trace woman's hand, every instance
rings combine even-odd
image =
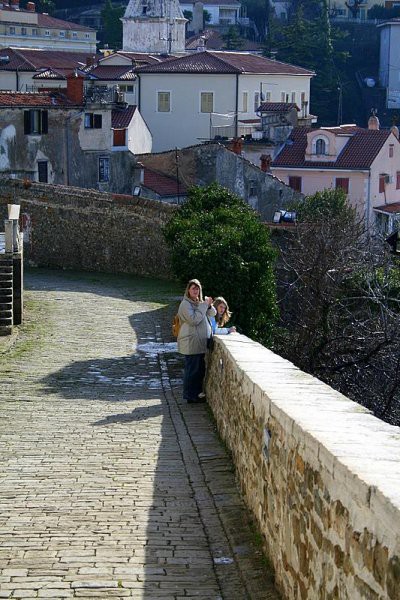
[[[208,304],[208,306],[211,306],[213,302],[213,298],[211,297],[206,296],[205,299],[205,300]]]
[[[235,333],[236,331],[236,327],[234,326],[230,327],[228,330],[229,334],[231,333]]]

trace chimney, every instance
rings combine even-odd
[[[196,47],[197,52],[204,52],[206,49],[206,40],[204,36],[201,36],[198,41],[197,49]]]
[[[271,156],[266,154],[262,154],[260,157],[260,161],[261,163],[260,167],[263,172],[269,172],[270,170],[271,160]]]
[[[390,129],[390,130],[397,139],[399,139],[399,131],[398,127],[394,124],[393,124]]]
[[[35,12],[35,4],[36,3],[28,1],[26,5],[26,10],[30,12]]]
[[[86,65],[87,67],[92,66],[95,64],[96,60],[95,56],[91,55],[86,57]]]
[[[232,152],[233,152],[238,155],[241,155],[242,149],[242,139],[240,138],[235,138],[232,140],[232,144],[231,148]]]
[[[379,130],[380,128],[380,123],[378,118],[376,115],[376,109],[372,109],[372,113],[368,121],[368,129],[371,130]]]
[[[11,0],[11,9],[17,11],[19,11],[19,0]]]
[[[84,77],[80,75],[75,71],[67,76],[67,97],[73,104],[80,105],[84,104]]]

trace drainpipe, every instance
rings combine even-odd
[[[235,138],[239,137],[238,136],[238,119],[239,99],[239,74],[236,74],[236,94],[235,113]]]
[[[140,80],[140,76],[141,75],[137,74],[138,83],[137,96],[137,107],[140,113],[141,107],[141,89]]]
[[[370,214],[371,194],[371,169],[369,169],[368,178],[367,196],[366,223],[367,231],[367,235],[369,238],[370,218]]]

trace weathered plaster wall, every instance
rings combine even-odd
[[[137,159],[146,166],[171,176],[175,177],[178,171],[180,180],[184,182],[186,186],[197,185],[202,186],[217,182],[241,197],[260,213],[262,220],[272,221],[275,210],[287,207],[295,199],[301,196],[271,174],[261,171],[258,167],[242,157],[227,149],[223,145],[216,143],[214,144],[203,144],[183,149],[148,155],[138,155]]]
[[[5,219],[7,212],[7,203],[21,203],[21,223],[24,233],[25,257],[36,265],[72,269],[119,273],[128,273],[165,278],[171,278],[169,253],[162,234],[162,228],[172,215],[176,207],[167,204],[142,198],[108,194],[91,190],[35,183],[26,188],[22,182],[15,180],[0,180],[0,217]]]
[[[221,436],[231,450],[241,488],[262,532],[267,553],[275,568],[277,584],[286,599],[360,600],[400,600],[400,428],[388,425],[371,415],[368,411],[260,345],[238,334],[217,338],[210,358],[206,388],[208,401],[214,413]]]

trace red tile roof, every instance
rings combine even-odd
[[[74,23],[55,18],[45,14],[38,13],[38,27],[55,28],[64,30],[75,31],[83,31],[96,33],[94,29]]]
[[[112,110],[111,119],[111,127],[114,129],[124,129],[128,127],[136,110],[136,106],[131,105],[124,109],[117,108]]]
[[[45,50],[31,49],[22,49],[0,48],[0,56],[8,56],[10,60],[7,64],[0,64],[0,70],[13,71],[18,68],[21,71],[34,71],[41,68],[48,69],[48,68],[57,69],[71,69],[86,65],[86,59],[93,57],[93,53]]]
[[[379,207],[374,207],[374,210],[378,210],[383,212],[392,214],[395,213],[400,213],[400,203],[398,202],[396,203],[389,204],[378,206]]]
[[[117,54],[128,58],[136,64],[135,66],[140,66],[150,64],[158,63],[163,61],[165,59],[160,55],[154,55],[146,53],[140,53],[124,51],[118,51],[113,54]],[[103,58],[100,62],[107,59],[109,55]]]
[[[235,52],[213,52],[205,51],[191,54],[187,56],[169,58],[161,63],[140,68],[136,71],[140,73],[199,73],[206,74],[210,73],[223,74],[238,74],[243,73],[266,74],[307,75],[312,76],[313,72],[303,68],[269,59],[255,54]]]
[[[259,107],[256,112],[279,112],[277,113],[287,112],[294,108],[298,111],[300,110],[298,106],[294,103],[274,102],[263,102]]]
[[[144,170],[144,187],[145,187],[155,192],[160,196],[164,197],[169,196],[187,195],[187,187],[181,182],[178,183],[177,179],[165,175],[161,173],[145,167]]]
[[[346,132],[351,134],[351,136],[336,161],[305,161],[305,152],[307,145],[307,133],[312,130],[308,128],[294,128],[289,139],[275,159],[271,162],[271,167],[297,167],[315,169],[315,168],[330,169],[351,169],[356,170],[369,168],[375,159],[383,145],[391,134],[390,130],[371,130],[358,128],[355,126],[349,126]],[[333,132],[338,135],[345,133],[347,127],[343,127],[341,132],[339,128],[325,128],[320,131],[328,130]]]
[[[70,107],[75,105],[66,98],[66,97],[59,93],[53,92],[30,93],[16,92],[0,92],[0,107],[4,108],[7,107],[12,108],[35,107],[57,108],[58,107]]]
[[[124,81],[128,80],[132,80],[135,78],[134,71],[133,67],[126,65],[101,65],[83,69],[88,73],[95,78],[101,80],[120,80]]]

